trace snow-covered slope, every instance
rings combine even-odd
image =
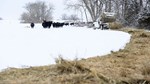
[[[72,60],[76,58],[87,58],[100,55],[104,55],[110,53],[110,51],[116,51],[120,49],[125,47],[126,43],[130,41],[130,35],[127,33],[122,32],[118,31],[106,30],[94,30],[90,28],[82,27],[78,27],[66,26],[62,28],[56,28],[46,29],[42,28],[41,24],[35,24],[35,29],[29,28],[29,24],[21,24],[17,21],[6,21],[2,20],[1,22],[0,20],[0,70],[4,69],[8,67],[14,67],[33,66],[37,66],[44,65],[53,64],[56,62],[54,61],[60,54],[63,58]]]

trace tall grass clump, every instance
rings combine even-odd
[[[142,69],[141,68],[142,75],[145,75],[150,77],[150,62],[146,62],[145,64],[144,62]]]
[[[57,64],[56,66],[58,67],[56,68],[58,72],[58,73],[62,74],[67,73],[67,74],[72,73],[76,74],[79,73],[84,73],[91,72],[91,70],[85,67],[85,65],[76,60],[72,61],[70,61],[66,60],[59,56],[60,57],[55,60]]]

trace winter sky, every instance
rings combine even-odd
[[[0,17],[4,19],[11,20],[17,20],[21,17],[19,16],[26,10],[22,7],[24,7],[26,3],[30,2],[41,1],[45,1],[46,3],[50,3],[54,5],[54,10],[55,8],[53,15],[55,20],[56,19],[60,19],[61,15],[65,13],[68,14],[75,12],[70,10],[65,10],[66,6],[64,5],[64,1],[66,0],[3,0],[2,2],[1,0],[0,7]],[[75,1],[77,0],[73,0]]]

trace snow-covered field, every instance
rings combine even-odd
[[[122,32],[118,31],[106,30],[94,30],[91,28],[82,27],[78,27],[66,26],[62,28],[57,28],[45,29],[40,25],[42,24],[36,24],[34,29],[30,28],[29,29],[29,24],[20,24],[19,21],[13,21],[1,20],[0,23],[0,70],[10,67],[15,67],[20,68],[18,67],[33,66],[39,66],[43,65],[54,64],[55,62],[55,58],[57,58],[60,54],[63,58],[72,60],[76,58],[80,59],[84,58],[88,58],[90,57],[104,55],[109,53],[112,51],[116,51],[125,47],[126,43],[130,41],[130,35],[127,33]]]

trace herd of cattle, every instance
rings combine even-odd
[[[65,26],[67,26],[72,25],[70,26],[74,25],[78,27],[82,27],[87,26],[88,28],[99,29],[104,30],[105,29],[109,29],[108,24],[104,23],[98,23],[98,24],[97,28],[93,22],[86,22],[88,23],[82,22],[75,23],[71,22],[73,23],[65,22],[58,22],[48,21],[44,20],[42,23],[43,28],[51,28],[51,26],[54,28],[59,28]],[[31,28],[34,28],[35,24],[33,23],[30,24]]]
[[[57,28],[65,26],[74,25],[74,23],[62,22],[58,22],[48,21],[44,20],[42,23],[43,28],[51,28],[52,25],[54,27],[52,28]],[[34,28],[35,24],[33,23],[30,24],[31,28]]]

